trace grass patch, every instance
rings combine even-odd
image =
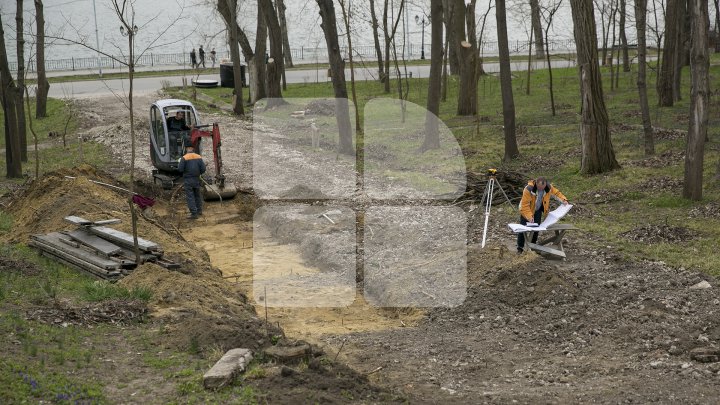
[[[12,216],[4,211],[0,210],[0,234],[8,233],[12,228],[13,223],[13,219]]]
[[[146,287],[135,287],[130,289],[105,281],[98,280],[84,285],[83,299],[93,302],[115,299],[138,300],[148,302],[152,296],[152,290]]]
[[[35,99],[31,98],[30,103],[33,125],[33,127],[38,136],[38,142],[41,143],[47,140],[50,132],[58,132],[62,134],[65,130],[67,122],[67,131],[68,137],[78,129],[78,122],[76,116],[71,116],[69,108],[65,101],[58,99],[48,98],[47,105],[47,117],[39,118],[35,118]],[[28,155],[30,155],[33,148],[33,136],[30,130],[28,121],[26,117],[27,129]],[[5,131],[4,126],[0,126],[0,147],[5,147]],[[0,123],[4,118],[4,112],[0,108]],[[4,160],[4,152],[2,156]]]

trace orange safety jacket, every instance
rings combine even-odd
[[[534,215],[537,197],[537,188],[534,180],[530,180],[527,186],[523,189],[523,193],[519,208],[522,216],[527,220],[531,222],[534,220]],[[545,216],[549,211],[549,205],[550,197],[552,196],[564,203],[568,202],[567,199],[557,188],[550,184],[546,184],[545,190],[545,194],[543,195],[542,204]]]

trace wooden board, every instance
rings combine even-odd
[[[120,267],[120,263],[97,255],[81,248],[76,248],[61,241],[61,239],[70,240],[69,237],[58,232],[54,232],[46,235],[34,235],[30,238],[54,249],[103,269],[110,270],[115,270]]]
[[[530,249],[545,253],[556,256],[562,258],[566,258],[566,254],[562,251],[544,246],[532,243],[527,243],[527,245]]]
[[[85,271],[91,274],[102,278],[109,279],[117,278],[120,274],[120,272],[116,270],[107,270],[94,265],[68,253],[62,251],[51,245],[44,242],[40,239],[34,239],[27,243],[31,246],[41,250],[41,254],[45,255],[72,267]]]
[[[102,226],[94,226],[87,228],[90,232],[102,238],[110,241],[123,247],[134,249],[134,245],[133,236],[124,232]],[[147,252],[156,251],[160,250],[158,245],[155,243],[142,238],[138,237],[138,245],[140,250]]]
[[[64,218],[66,221],[76,225],[88,225],[92,224],[92,221],[87,220],[83,218],[75,216],[69,216]]]
[[[122,252],[122,248],[108,241],[90,233],[83,229],[77,229],[79,230],[65,233],[71,238],[76,241],[81,243],[97,252],[107,256],[118,254]]]

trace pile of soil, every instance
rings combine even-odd
[[[646,243],[683,243],[696,238],[698,233],[690,229],[683,227],[678,227],[666,225],[646,225],[646,226],[635,228],[629,231],[621,233],[620,235],[626,238],[637,242]]]
[[[78,306],[62,302],[58,302],[54,307],[44,307],[28,310],[26,314],[26,319],[36,320],[48,324],[61,325],[66,326],[70,324],[87,326],[102,323],[107,323],[123,325],[144,320],[148,311],[148,308],[145,302],[137,300],[109,300],[95,303]]]
[[[695,207],[690,210],[690,216],[696,218],[720,218],[720,202],[712,202],[700,207]]]
[[[654,132],[655,139],[660,140],[669,140],[684,139],[687,135],[687,131],[680,130],[676,129],[672,129],[660,128],[655,127],[653,132]]]
[[[683,161],[684,157],[684,151],[675,151],[669,150],[662,153],[662,154],[638,160],[627,161],[623,163],[625,166],[634,167],[664,168],[664,167],[676,165]]]
[[[177,234],[157,225],[164,220],[148,220],[141,216],[138,219],[138,235],[159,244],[168,258],[181,264],[181,272],[168,270],[150,263],[140,266],[130,275],[122,279],[119,283],[130,288],[141,286],[151,288],[153,295],[148,307],[152,319],[165,324],[165,343],[174,347],[186,348],[194,342],[202,347],[217,347],[224,348],[239,347],[256,348],[268,343],[264,323],[258,319],[252,306],[246,303],[246,295],[222,279],[218,270],[213,268],[205,251],[181,239]],[[116,218],[122,221],[112,228],[132,232],[127,193],[92,183],[90,179],[121,186],[111,176],[90,166],[82,166],[49,173],[31,184],[14,200],[10,202],[7,209],[14,219],[13,231],[4,236],[4,242],[26,243],[31,235],[74,229],[75,226],[64,221],[64,217],[73,215],[92,220]],[[271,327],[270,331],[276,334],[276,329]],[[76,177],[71,180],[64,176]]]
[[[320,99],[312,101],[305,106],[305,114],[308,115],[331,116],[335,116],[335,101],[332,99]]]
[[[664,191],[679,192],[683,187],[683,180],[675,178],[668,176],[662,176],[650,179],[644,182],[639,186],[641,190],[654,191]]]

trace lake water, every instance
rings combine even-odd
[[[139,29],[136,39],[136,51],[146,50],[155,54],[188,52],[202,44],[208,53],[214,46],[219,53],[227,51],[224,29],[224,24],[213,7],[214,1],[192,0],[137,0],[133,2],[134,20]],[[45,17],[47,25],[47,33],[84,42],[93,47],[97,47],[93,9],[93,0],[45,0]],[[312,0],[286,0],[289,36],[291,48],[324,48],[325,44],[316,3]],[[110,0],[95,0],[98,29],[99,46],[102,51],[114,55],[127,54],[127,39],[120,34],[120,23]],[[429,8],[429,0],[410,1],[398,30],[398,45],[401,53],[404,38],[407,45],[418,49],[422,39],[422,27],[415,22],[415,15],[422,16]],[[354,46],[373,46],[367,0],[352,1],[351,20]],[[8,0],[0,0],[0,11],[5,29],[9,60],[15,61],[14,24],[15,2]],[[73,57],[91,57],[96,55],[94,51],[78,45],[69,45],[56,41],[47,48],[46,59],[61,59]],[[572,39],[572,25],[569,2],[564,2],[555,18],[554,27],[550,35],[551,39],[562,40]],[[509,37],[511,42],[527,40],[527,13],[508,8]],[[241,1],[241,8],[238,14],[241,25],[253,42],[256,10],[256,1]],[[484,40],[490,42],[496,41],[494,8],[488,16],[485,28]],[[34,18],[34,6],[32,1],[25,0],[25,22],[32,22]],[[482,22],[482,16],[487,9],[488,0],[479,0],[477,8],[479,26]],[[633,19],[628,18],[628,41],[634,42],[635,32],[631,27]],[[429,53],[430,27],[425,28],[426,52]],[[29,53],[32,40],[26,35]],[[344,27],[338,27],[339,33],[344,34]],[[632,7],[628,5],[628,13],[632,13]],[[396,8],[401,1],[394,0]],[[127,13],[128,19],[132,19],[132,13]],[[340,16],[337,24],[343,24]]]

